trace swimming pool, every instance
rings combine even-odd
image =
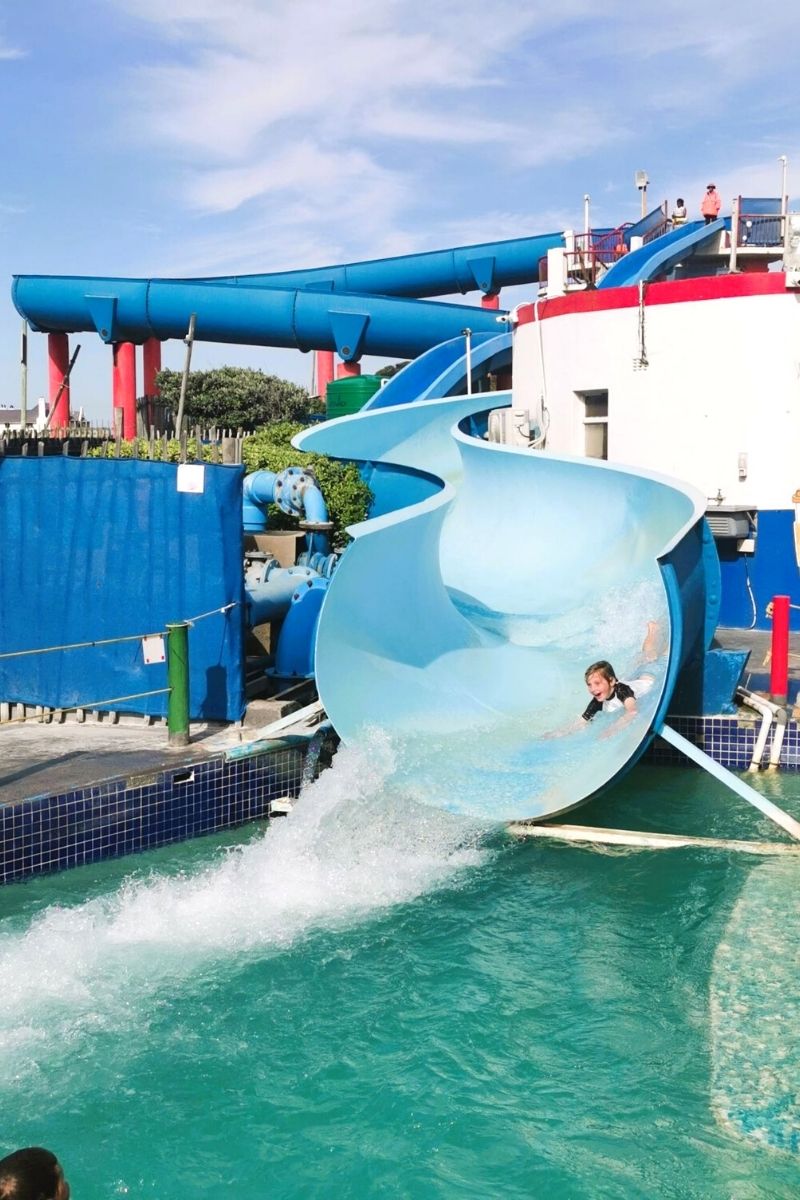
[[[619,855],[511,840],[443,812],[416,807],[390,784],[394,749],[378,735],[365,749],[342,751],[286,822],[229,833],[0,890],[0,1084],[5,1148],[40,1143],[56,1150],[77,1196],[175,1198],[245,1194],[267,1197],[695,1197],[779,1198],[797,1195],[798,1163],[785,1131],[796,1124],[797,1096],[786,1096],[786,1078],[797,1078],[795,1049],[779,1050],[797,1008],[797,954],[793,933],[797,910],[794,864],[695,850]],[[581,811],[581,822],[773,838],[758,816],[699,771],[641,766],[611,795]],[[737,1013],[740,1007],[762,1042],[762,1092],[779,1112],[784,1148],[767,1146],[740,1117],[752,1091],[754,1044]],[[783,960],[780,970],[748,972],[748,903],[755,884],[754,922],[773,921],[768,955]],[[789,775],[757,780],[779,802],[798,812],[800,781]],[[786,1023],[773,1029],[770,1012],[782,1004]],[[746,995],[730,982],[761,979]]]

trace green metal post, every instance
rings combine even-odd
[[[171,746],[185,746],[189,744],[189,679],[188,622],[168,624],[167,680],[169,688],[168,705],[168,741]]]

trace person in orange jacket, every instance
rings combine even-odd
[[[713,183],[707,185],[707,189],[701,201],[701,214],[704,218],[707,225],[718,218],[721,207],[721,199]]]

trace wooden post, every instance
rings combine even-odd
[[[190,319],[187,335],[184,340],[186,345],[186,354],[182,378],[178,410],[176,420],[176,436],[181,437],[184,414],[185,400],[191,362],[193,343],[195,335],[196,319],[196,314],[192,313]]]
[[[21,334],[21,349],[20,364],[21,370],[20,417],[20,424],[23,431],[27,426],[28,417],[27,412],[28,372],[28,323],[23,318]]]

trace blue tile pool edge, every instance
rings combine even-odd
[[[238,826],[267,816],[270,802],[282,796],[298,796],[302,780],[307,744],[280,746],[243,760],[230,761],[222,754],[200,762],[170,766],[127,777],[112,778],[67,791],[0,804],[0,883],[5,883],[157,847]]]
[[[669,717],[667,723],[678,733],[685,737],[721,765],[732,770],[746,770],[750,764],[761,724],[761,717],[756,713],[725,716],[681,716]],[[800,770],[800,724],[791,719],[787,724],[780,756],[780,769],[790,771]],[[642,761],[666,765],[691,765],[688,759],[672,746],[656,736]],[[762,759],[763,767],[768,764],[775,728],[774,723],[768,736]]]
[[[308,742],[302,739],[295,745],[286,740],[261,753],[233,760],[221,754],[204,761],[166,767],[144,774],[113,778],[52,795],[43,795],[0,805],[0,883],[11,883],[34,876],[142,851],[239,826],[266,817],[271,800],[300,794]],[[726,716],[670,718],[672,727],[724,766],[734,770],[747,770],[760,726],[759,716]],[[781,754],[781,770],[800,770],[800,723],[788,722]],[[689,761],[671,746],[656,737],[642,761],[662,765],[689,765]],[[764,764],[768,761],[772,732],[764,752]]]

